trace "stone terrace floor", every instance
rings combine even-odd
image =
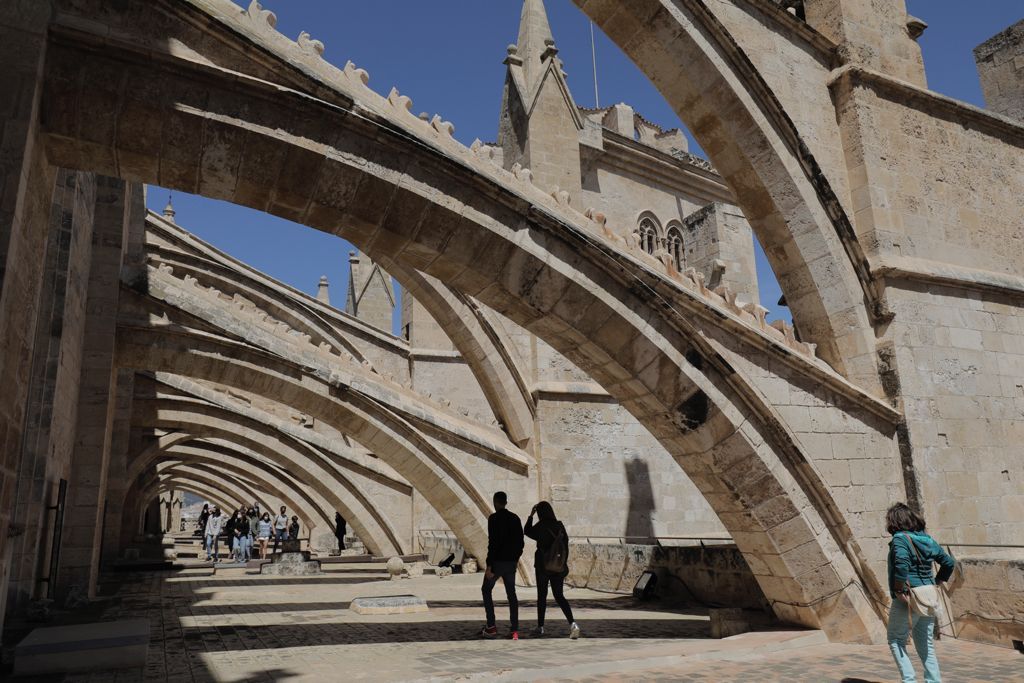
[[[414,680],[519,681],[523,680],[650,681],[846,681],[894,681],[894,668],[886,648],[828,644],[819,632],[768,630],[716,641],[708,638],[708,619],[702,610],[660,610],[624,596],[574,589],[567,592],[585,637],[571,642],[557,606],[549,605],[548,621],[552,634],[543,639],[483,641],[476,637],[484,618],[479,596],[480,575],[440,578],[430,575],[390,583],[382,565],[331,564],[320,577],[258,577],[241,568],[219,568],[213,577],[208,569],[107,575],[103,599],[90,616],[101,619],[149,618],[153,635],[146,668],[48,678],[55,681],[397,681]],[[1024,681],[1024,657],[1011,650],[944,640],[937,645],[945,681]],[[428,600],[429,613],[388,616],[360,616],[346,608],[354,597],[410,593]],[[520,587],[523,632],[535,625],[533,589]],[[507,631],[507,610],[498,599],[499,628]],[[500,585],[494,596],[504,598]]]

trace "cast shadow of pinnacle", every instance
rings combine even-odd
[[[644,542],[654,538],[654,531],[651,516],[651,512],[656,509],[653,490],[650,479],[649,467],[646,461],[639,458],[634,458],[624,461],[625,472],[629,495],[625,535],[634,542]]]

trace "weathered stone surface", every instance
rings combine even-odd
[[[398,596],[360,597],[353,599],[350,604],[350,609],[359,614],[373,615],[392,614],[405,614],[427,612],[429,608],[425,600],[413,595],[400,595]]]
[[[271,555],[271,562],[260,564],[260,574],[267,575],[294,576],[314,575],[321,573],[320,561],[311,559],[309,551],[297,552],[287,552]]]
[[[711,638],[725,638],[749,631],[751,626],[740,608],[711,608],[709,610]]]
[[[150,625],[147,619],[137,619],[35,629],[16,646],[14,656],[14,674],[23,676],[125,668],[145,665],[150,637]]]
[[[974,55],[987,108],[1006,116],[1024,121],[1024,20],[1021,20],[983,43],[974,49]]]
[[[405,569],[405,564],[401,557],[392,557],[387,562],[386,568],[392,580],[400,579]]]

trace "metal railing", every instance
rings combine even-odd
[[[711,535],[693,536],[614,536],[592,535],[580,535],[571,537],[571,539],[591,543],[595,541],[604,541],[613,540],[620,544],[635,543],[639,545],[656,545],[661,546],[670,541],[698,541],[702,546],[706,543],[716,545],[735,543],[729,536],[715,536]],[[417,532],[422,536],[434,539],[458,539],[453,531],[445,529],[421,529]]]
[[[707,535],[700,536],[615,536],[583,535],[575,538],[593,544],[594,540],[601,541],[613,540],[620,544],[655,545],[663,548],[669,541],[697,541],[703,548],[706,544],[713,545],[733,544],[733,540],[728,536],[719,537]]]

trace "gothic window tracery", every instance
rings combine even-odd
[[[638,230],[640,246],[646,252],[653,255],[658,245],[658,230],[655,221],[649,217],[643,217],[640,222]]]
[[[670,256],[677,271],[682,272],[685,260],[684,255],[684,248],[681,230],[677,225],[670,225],[667,232],[666,239],[666,249]]]

